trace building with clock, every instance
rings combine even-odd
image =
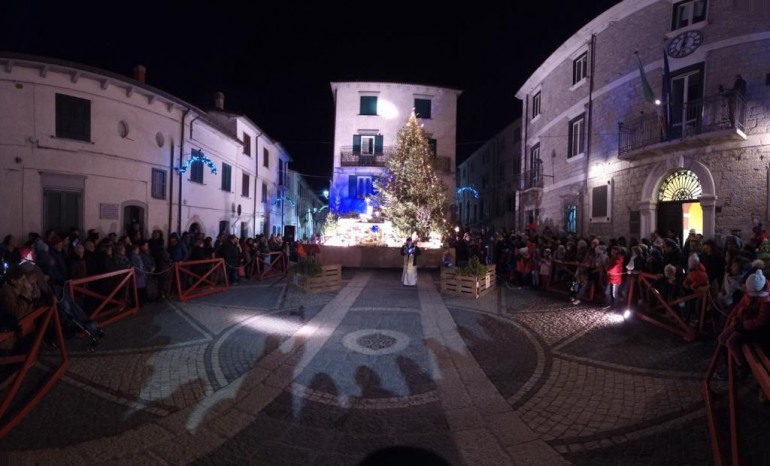
[[[692,228],[709,238],[742,232],[749,235],[753,223],[768,220],[768,168],[770,161],[770,70],[767,59],[770,48],[770,18],[758,2],[735,2],[731,0],[624,0],[585,25],[550,55],[516,92],[523,105],[522,118],[523,149],[517,205],[517,227],[522,228],[530,217],[556,230],[614,237],[620,236],[647,237],[652,231],[672,232],[681,237]]]

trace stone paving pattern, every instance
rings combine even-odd
[[[96,352],[86,353],[83,340],[69,339],[70,370],[41,403],[0,442],[0,464],[109,465],[235,464],[272,465],[356,465],[375,450],[393,446],[419,447],[437,454],[453,465],[713,465],[700,384],[715,346],[709,338],[690,343],[649,324],[583,305],[573,307],[563,296],[500,286],[494,293],[477,300],[439,294],[437,270],[421,270],[417,287],[402,287],[398,270],[343,269],[343,286],[338,292],[306,294],[280,276],[261,281],[245,281],[226,292],[183,302],[175,300],[149,304],[136,315],[112,324]],[[745,464],[770,465],[770,405],[758,402],[756,386],[751,381],[741,386],[740,406]],[[47,350],[32,374],[41,377],[56,357]],[[721,387],[718,416],[726,422],[725,387]]]

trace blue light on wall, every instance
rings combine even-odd
[[[456,190],[456,195],[459,196],[463,193],[467,191],[471,192],[473,194],[474,198],[479,198],[479,194],[477,190],[476,190],[471,186],[464,186],[466,187],[461,187]]]
[[[276,205],[279,203],[277,202],[287,201],[293,206],[295,206],[296,205],[294,201],[290,198],[285,196],[280,196],[282,197],[277,197],[272,203],[272,205]]]
[[[210,169],[212,174],[217,174],[217,170],[216,165],[199,150],[197,151],[193,150],[191,153],[191,157],[180,167],[176,169],[181,176],[185,173],[192,163],[197,162],[205,163]]]

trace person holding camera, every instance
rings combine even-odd
[[[405,244],[401,248],[400,253],[404,258],[404,263],[402,275],[402,284],[406,286],[415,286],[417,282],[417,276],[416,257],[420,255],[421,251],[413,242],[411,237],[408,237]]]

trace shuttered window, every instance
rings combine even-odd
[[[232,178],[232,168],[229,164],[223,163],[222,168],[221,186],[221,190],[224,191],[231,192]]]
[[[167,171],[160,169],[154,168],[152,169],[151,188],[151,196],[156,199],[166,199]]]
[[[91,129],[91,101],[63,94],[56,94],[56,137],[63,138],[74,139],[84,141],[90,141]]]

